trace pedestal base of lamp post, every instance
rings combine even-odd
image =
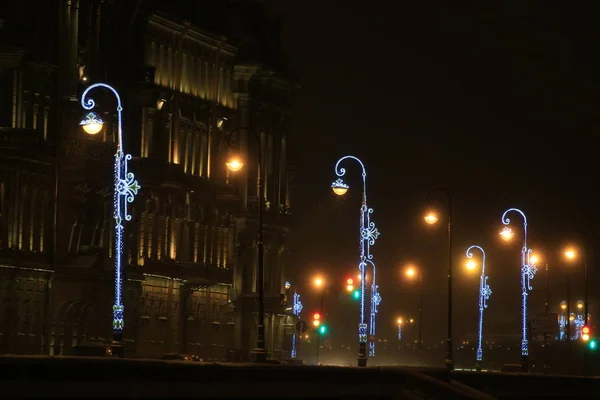
[[[358,367],[366,367],[367,365],[366,347],[366,343],[359,343],[359,352],[357,360],[358,362]]]
[[[265,350],[263,349],[258,348],[254,348],[251,352],[253,356],[254,362],[259,363],[265,363],[267,360],[267,354]]]
[[[123,358],[124,354],[125,347],[123,343],[121,341],[113,340],[111,344],[111,350],[113,357],[122,358]]]
[[[521,368],[521,369],[523,373],[527,373],[528,371],[528,358],[525,354],[522,359]]]
[[[454,364],[452,360],[446,359],[445,362],[445,367],[450,370],[453,370],[454,368]]]

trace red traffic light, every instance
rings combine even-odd
[[[347,285],[353,285],[353,281],[354,282],[352,278],[348,278],[347,281]]]
[[[582,337],[583,341],[588,341],[590,338],[591,330],[589,326],[583,326],[582,331]]]
[[[316,320],[320,320],[321,315],[319,314],[321,313],[316,313],[313,315],[313,319]]]

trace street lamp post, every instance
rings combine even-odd
[[[584,273],[584,326],[588,326],[589,313],[588,304],[588,278],[587,255],[585,249],[580,253],[582,253]],[[567,340],[569,340],[568,344],[570,347],[570,296],[569,272],[567,272],[567,313],[568,315],[566,329],[567,327]],[[567,249],[564,254],[569,261],[573,261],[578,258],[577,252],[573,249]],[[588,371],[588,352],[584,350],[583,371],[583,375],[587,377]]]
[[[133,156],[123,153],[122,110],[121,100],[118,93],[112,86],[102,83],[90,85],[83,93],[81,99],[81,105],[86,110],[92,110],[96,104],[92,98],[86,98],[89,92],[96,88],[104,88],[109,90],[115,95],[117,102],[117,116],[118,120],[117,133],[117,150],[115,154],[114,173],[113,216],[115,220],[114,260],[115,268],[115,288],[113,308],[113,339],[119,343],[122,339],[124,324],[124,309],[122,296],[123,274],[123,247],[124,223],[132,218],[128,211],[128,204],[133,202],[135,196],[141,187],[135,179],[134,174],[128,171],[128,162]],[[103,122],[95,113],[90,111],[80,125],[88,134],[93,135],[101,131]],[[119,346],[120,353],[123,347]]]
[[[379,235],[379,232],[375,226],[374,222],[370,222],[370,215],[374,210],[367,207],[366,184],[366,170],[364,164],[356,157],[349,155],[341,158],[336,162],[335,169],[335,173],[339,178],[331,184],[332,189],[336,195],[343,195],[349,190],[349,185],[344,182],[342,178],[346,172],[345,168],[339,166],[343,161],[349,159],[355,160],[361,166],[363,186],[362,203],[360,210],[360,227],[359,231],[360,249],[360,257],[359,268],[361,279],[360,304],[359,343],[358,366],[367,366],[366,344],[368,339],[367,332],[368,325],[365,322],[365,302],[366,280],[366,269],[368,264],[372,266],[373,273],[371,286],[370,317],[369,336],[375,336],[376,332],[375,318],[377,311],[377,307],[380,303],[382,299],[378,291],[378,286],[376,283],[376,270],[370,248],[375,242]],[[369,342],[369,356],[375,356],[375,342]]]
[[[257,187],[259,202],[259,229],[257,238],[258,256],[257,286],[258,296],[258,313],[257,342],[256,347],[253,351],[255,355],[255,362],[265,362],[267,357],[265,346],[265,320],[264,278],[264,258],[263,225],[263,217],[265,205],[265,199],[262,190],[262,149],[260,137],[253,131],[246,127],[237,127],[228,133],[227,140],[230,147],[235,147],[235,134],[241,130],[245,130],[251,133],[256,140],[258,151],[258,168]],[[239,159],[234,159],[225,163],[228,169],[233,172],[239,171],[243,166],[243,161]]]
[[[454,368],[453,355],[452,332],[452,300],[453,302],[452,293],[452,222],[452,198],[449,192],[446,189],[436,188],[431,190],[428,196],[428,201],[430,205],[432,201],[432,197],[435,192],[443,192],[447,198],[448,223],[447,227],[448,235],[448,284],[447,305],[448,309],[447,311],[448,315],[447,324],[447,351],[445,363],[446,367],[451,370]],[[424,218],[427,223],[432,224],[437,222],[438,218],[435,214],[429,213]]]
[[[398,339],[399,341],[402,340],[402,328],[403,320],[402,318],[398,318],[397,321],[398,335]]]
[[[515,212],[521,215],[523,222],[524,235],[523,246],[521,252],[521,279],[522,301],[522,341],[521,345],[522,363],[522,368],[523,372],[528,372],[528,334],[527,330],[528,316],[528,291],[533,290],[530,281],[534,278],[537,268],[530,258],[532,250],[527,248],[527,219],[524,213],[520,210],[516,208],[508,208],[503,214],[501,219],[503,224],[506,225],[500,234],[503,239],[510,240],[515,235],[508,226],[511,220],[506,216],[511,212]]]
[[[410,278],[414,278],[418,270],[419,290],[419,294],[418,323],[418,349],[421,350],[422,346],[422,336],[423,306],[423,272],[421,268],[417,269],[413,267],[409,267],[406,271],[406,275]]]
[[[324,308],[324,294],[327,289],[329,289],[329,285],[325,285],[323,278],[317,278],[314,280],[314,284],[319,291],[319,312],[321,320],[320,322],[323,323],[325,319]],[[319,331],[320,328],[317,328],[317,332],[316,355],[316,364],[319,365],[319,361],[321,341],[321,335]]]
[[[485,275],[485,267],[486,255],[484,249],[479,246],[473,245],[468,248],[466,252],[466,257],[470,259],[473,257],[471,250],[476,249],[480,250],[482,254],[482,259],[479,292],[479,311],[478,334],[478,346],[476,356],[476,365],[477,371],[481,371],[482,357],[483,354],[482,349],[483,317],[484,309],[487,308],[487,302],[492,292],[487,282],[489,277]],[[467,265],[468,269],[473,269],[476,267],[476,263],[472,260]]]
[[[294,290],[293,299],[293,303],[292,312],[296,317],[299,322],[300,314],[303,308],[303,304],[300,300],[300,295]],[[292,345],[291,358],[296,358],[297,356],[298,338],[298,334],[294,332],[292,340]]]

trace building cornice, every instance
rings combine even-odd
[[[230,56],[234,56],[238,52],[238,48],[228,43],[227,44],[228,38],[224,36],[219,35],[202,30],[196,26],[192,25],[189,25],[183,21],[175,21],[172,17],[162,13],[156,12],[149,17],[148,24],[155,27],[177,32],[183,32],[187,30],[186,36],[216,50],[218,50]]]

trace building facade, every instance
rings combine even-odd
[[[265,288],[267,349],[273,358],[289,356],[291,317],[285,303],[286,238],[290,228],[290,178],[288,136],[294,85],[253,51],[252,42],[234,31],[231,36],[204,30],[198,25],[162,11],[160,2],[119,2],[92,0],[55,0],[46,2],[8,1],[0,6],[0,262],[0,352],[23,354],[69,354],[72,346],[85,342],[110,340],[112,329],[113,264],[112,165],[116,144],[116,99],[99,88],[90,93],[105,124],[98,134],[87,137],[78,125],[85,113],[78,102],[82,93],[91,83],[106,82],[119,91],[123,105],[123,140],[125,151],[133,156],[129,167],[143,187],[131,206],[132,220],[125,225],[124,338],[126,355],[155,358],[170,352],[194,354],[207,359],[248,361],[256,341],[258,196],[265,196]],[[234,154],[244,160],[244,169],[229,173],[224,163]],[[258,193],[258,173],[262,178],[262,192]],[[262,169],[258,168],[259,145],[262,156]]]

